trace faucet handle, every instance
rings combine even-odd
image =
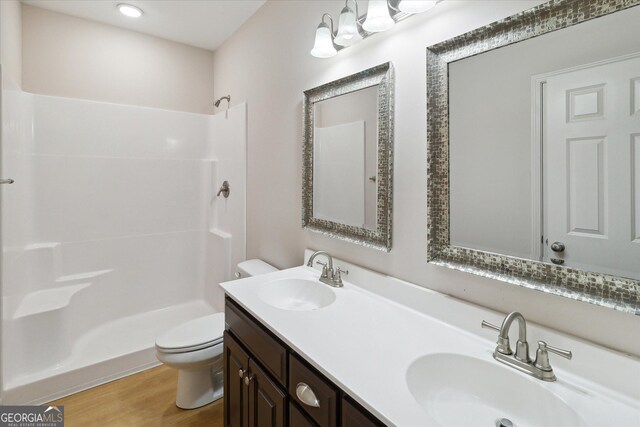
[[[499,335],[496,344],[497,344],[496,351],[503,354],[508,355],[513,354],[510,345],[509,337],[504,338]],[[501,328],[497,326],[487,322],[483,320],[481,324],[481,327],[494,330],[500,332],[501,332]]]
[[[538,341],[538,349],[536,353],[536,358],[534,364],[538,368],[544,371],[549,371],[552,369],[549,362],[548,352],[551,352],[567,359],[572,359],[572,352],[551,346],[547,344],[543,341]]]
[[[344,270],[339,267],[337,267],[334,273],[334,282],[335,280],[336,284],[341,285],[343,284],[341,275],[343,274],[348,275],[349,273],[349,271],[348,270]]]
[[[545,349],[553,353],[563,357],[567,359],[572,359],[572,353],[571,351],[562,349],[548,345],[546,342],[542,341],[538,341],[539,349]]]
[[[499,332],[500,331],[500,327],[497,326],[487,322],[483,320],[480,327],[488,329],[492,329]]]
[[[323,278],[328,278],[329,276],[327,264],[326,262],[316,261],[316,264],[323,266],[321,276]]]

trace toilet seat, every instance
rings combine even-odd
[[[210,315],[197,318],[182,324],[170,330],[156,339],[156,349],[161,352],[166,353],[184,353],[203,349],[223,343],[223,334],[225,326],[224,321],[224,313],[217,313]]]

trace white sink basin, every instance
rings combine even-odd
[[[293,278],[288,278],[272,281],[261,285],[259,292],[259,298],[266,303],[274,307],[285,310],[304,311],[320,309],[333,303],[336,298],[334,291],[327,285],[317,281]]]
[[[547,388],[553,388],[553,383],[543,383],[491,360],[486,360],[454,354],[438,353],[422,357],[413,362],[408,369],[406,380],[411,393],[426,413],[435,423],[445,426],[495,426],[498,419],[505,418],[511,421],[515,427],[538,426],[585,426],[584,420],[562,400]]]

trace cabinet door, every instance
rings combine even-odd
[[[248,399],[249,395],[248,390],[244,383],[244,377],[248,375],[249,357],[242,349],[234,338],[225,330],[224,337],[224,375],[225,387],[224,385],[225,423],[225,427],[249,427],[248,410]]]
[[[250,381],[249,392],[249,422],[250,426],[261,427],[284,427],[286,423],[285,413],[287,402],[286,394],[275,384],[271,381],[258,365],[252,359],[249,362]]]

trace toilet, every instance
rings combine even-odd
[[[156,338],[156,356],[160,362],[178,370],[178,381],[176,399],[176,406],[183,409],[194,409],[215,401],[223,396],[223,333],[225,328],[224,313],[217,313],[190,320],[175,327]],[[236,277],[245,278],[277,271],[274,267],[261,260],[254,259],[238,263]]]

